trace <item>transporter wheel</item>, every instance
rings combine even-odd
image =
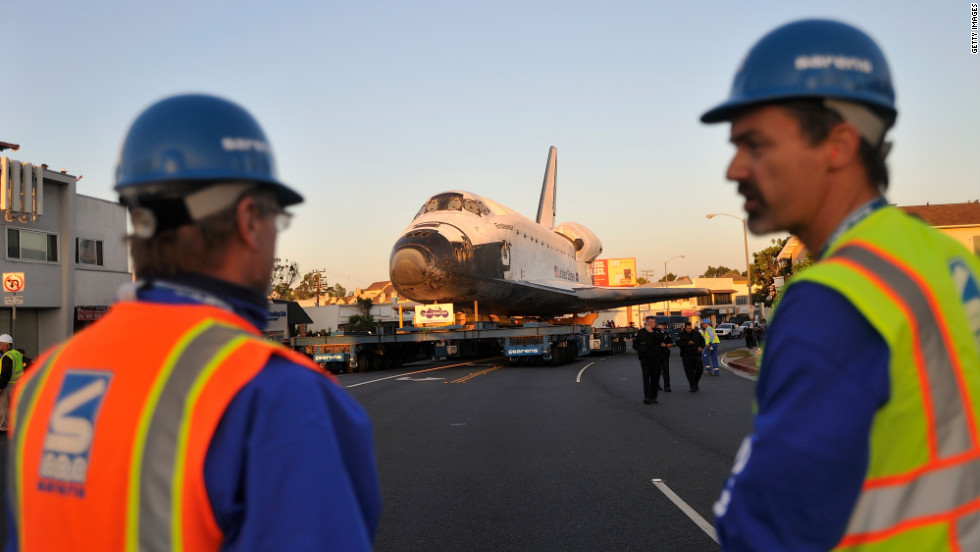
[[[368,361],[370,355],[364,352],[359,352],[356,357],[357,363],[357,373],[363,373],[368,372],[370,369]]]

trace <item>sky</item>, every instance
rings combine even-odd
[[[971,54],[970,2],[892,0],[801,2],[769,1],[449,1],[171,0],[163,3],[116,0],[4,2],[0,30],[4,39],[1,140],[22,145],[5,155],[79,175],[78,193],[111,200],[116,156],[129,123],[149,104],[174,94],[200,92],[222,96],[244,106],[259,120],[274,150],[280,179],[305,195],[305,203],[294,208],[293,225],[279,237],[278,256],[299,263],[300,273],[323,269],[329,283],[352,289],[387,279],[391,247],[427,197],[446,190],[466,190],[487,197],[534,218],[549,146],[558,147],[557,222],[579,222],[594,231],[603,243],[603,258],[636,257],[638,273],[656,281],[667,272],[698,277],[709,265],[745,269],[742,223],[730,216],[705,219],[710,212],[745,217],[734,185],[723,178],[732,154],[727,124],[702,125],[698,116],[726,98],[738,63],[758,38],[783,23],[812,16],[838,19],[862,28],[880,44],[889,61],[897,93],[898,121],[891,134],[889,201],[901,205],[956,203],[980,200],[980,55]],[[767,248],[778,235],[749,236],[750,252]]]

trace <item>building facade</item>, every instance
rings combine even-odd
[[[0,333],[9,333],[14,339],[14,347],[24,350],[26,356],[32,358],[99,318],[114,301],[119,287],[132,280],[125,240],[126,230],[126,209],[118,203],[76,194],[77,178],[73,175],[5,157],[0,157],[0,210],[2,214],[4,253],[0,260],[0,270],[4,275],[4,302],[0,311]]]

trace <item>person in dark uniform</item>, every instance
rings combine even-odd
[[[702,374],[703,366],[701,359],[701,353],[704,347],[704,340],[699,332],[693,330],[691,322],[686,322],[683,330],[678,334],[677,345],[680,349],[680,353],[684,368],[685,374],[689,382],[691,392],[695,392],[699,390],[698,384]]]
[[[670,348],[674,346],[672,337],[669,331],[665,330],[663,322],[657,325],[655,336],[659,334],[660,350],[660,370],[663,380],[663,390],[666,392],[671,392],[669,370]]]
[[[637,331],[633,341],[633,348],[637,351],[641,366],[644,398],[644,404],[657,403],[658,385],[660,374],[660,342],[657,337],[654,316],[647,316],[644,327]]]

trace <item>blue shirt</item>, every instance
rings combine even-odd
[[[716,527],[723,550],[807,551],[832,549],[841,539],[862,486],[868,465],[869,437],[874,414],[889,398],[889,349],[881,336],[855,307],[837,292],[817,283],[801,282],[788,288],[769,327],[756,390],[757,410],[752,434],[746,438],[726,485],[714,509]]]
[[[229,404],[213,436],[205,460],[204,473],[205,485],[217,522],[225,537],[221,550],[240,552],[278,550],[371,550],[381,506],[370,420],[362,408],[340,387],[322,374],[273,355],[254,379],[244,386]],[[260,294],[201,276],[186,276],[177,280],[141,285],[136,291],[137,300],[171,304],[210,304],[236,312],[261,330],[266,320],[266,300]],[[16,532],[10,523],[8,550],[17,550]]]

